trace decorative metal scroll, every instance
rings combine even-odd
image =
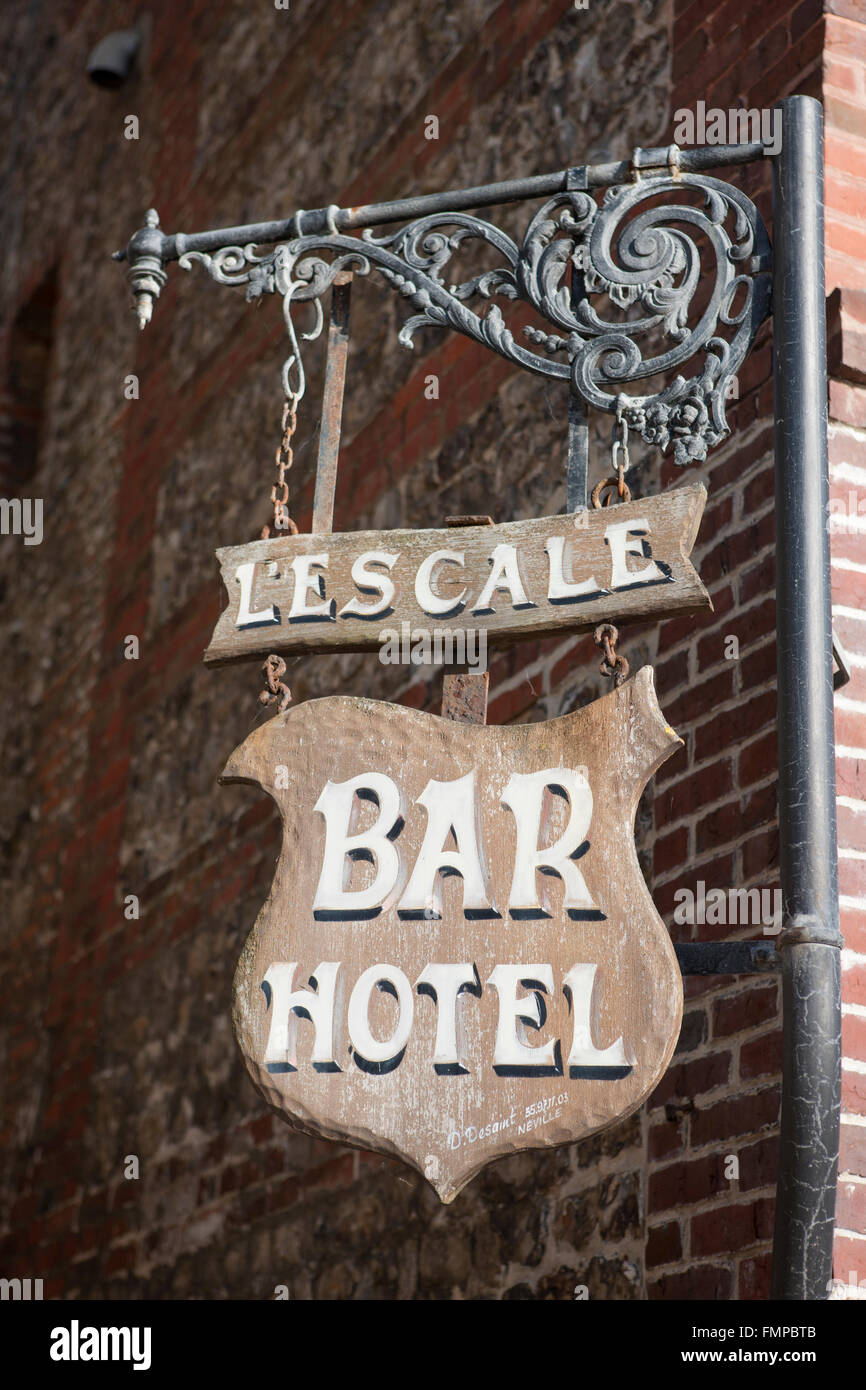
[[[766,229],[754,203],[737,187],[704,175],[663,173],[607,189],[600,207],[588,192],[577,189],[556,194],[532,217],[521,246],[492,224],[465,213],[433,213],[380,238],[365,230],[360,238],[334,232],[299,236],[260,256],[254,244],[224,247],[213,254],[189,251],[178,262],[186,269],[199,260],[220,284],[246,285],[248,300],[269,292],[281,295],[293,350],[284,367],[284,386],[303,380],[300,352],[290,317],[293,302],[315,300],[318,319],[306,338],[316,337],[322,326],[320,299],[341,269],[365,275],[375,268],[416,310],[400,329],[399,342],[412,349],[415,332],[425,326],[450,327],[484,344],[515,364],[547,377],[569,380],[572,391],[597,410],[614,413],[682,466],[701,459],[729,433],[724,407],[733,381],[771,304],[771,252]],[[462,243],[483,240],[499,254],[502,264],[462,282],[446,284],[443,273]],[[515,340],[497,303],[478,313],[469,304],[498,297],[527,302],[550,326],[550,332],[527,326],[523,334],[536,350]],[[702,275],[700,236],[712,251],[714,278],[708,299],[695,302]],[[654,395],[631,394],[625,387],[658,376],[668,383]],[[677,370],[697,357],[698,370],[688,377]],[[687,189],[699,195],[694,205],[681,200]]]

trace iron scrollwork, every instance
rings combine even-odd
[[[245,286],[248,299],[271,293],[281,294],[293,351],[284,368],[284,385],[303,383],[303,370],[290,312],[295,302],[314,300],[318,318],[306,338],[316,337],[322,326],[320,299],[341,269],[367,276],[374,268],[415,310],[403,325],[398,340],[409,349],[422,326],[450,327],[486,345],[517,365],[546,377],[562,379],[591,407],[614,414],[681,465],[700,460],[729,433],[724,407],[731,385],[771,304],[771,253],[766,230],[755,205],[739,188],[705,175],[664,172],[607,189],[600,206],[588,192],[576,188],[553,196],[532,218],[520,246],[494,225],[466,213],[433,212],[387,235],[302,234],[261,256],[254,245],[225,247],[212,254],[188,252],[179,259],[184,269],[199,260],[219,283]],[[462,282],[446,283],[442,276],[463,243],[483,241],[497,253],[499,264]],[[496,301],[476,312],[471,303],[495,298],[529,303],[549,328],[525,327],[524,342],[516,340]],[[704,283],[701,246],[714,260],[710,295],[697,297]],[[666,382],[655,394],[639,395],[624,388],[653,377]],[[688,378],[677,370],[698,356],[700,369]]]

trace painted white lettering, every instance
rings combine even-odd
[[[397,967],[385,964],[376,964],[365,970],[359,978],[351,994],[348,1010],[348,1030],[351,1043],[360,1062],[383,1068],[398,1062],[410,1036],[414,1015],[414,996],[407,975]],[[373,988],[383,990],[397,998],[398,1018],[391,1036],[385,1040],[376,1039],[370,1027],[369,1016],[369,1002]]]
[[[433,1065],[438,1070],[465,1069],[465,1034],[458,1008],[458,999],[461,994],[472,992],[480,995],[480,986],[474,965],[468,963],[458,964],[431,963],[426,966],[416,981],[416,989],[431,996],[437,1004],[437,1021]]]
[[[271,625],[280,623],[279,609],[275,606],[254,612],[250,609],[255,568],[254,561],[236,566],[235,577],[240,586],[240,596],[236,626],[240,629]]]
[[[548,538],[545,547],[549,560],[549,577],[548,600],[553,603],[561,603],[603,592],[592,575],[584,581],[576,582],[564,578],[564,569],[566,537],[558,536]]]
[[[401,912],[423,913],[426,918],[441,917],[443,909],[442,874],[459,874],[463,880],[463,911],[490,909],[490,904],[480,852],[475,790],[475,771],[451,782],[429,781],[417,799],[427,812],[427,824],[423,842],[399,906]],[[453,851],[443,848],[452,831],[456,847]]]
[[[567,1064],[569,1068],[588,1069],[631,1068],[632,1064],[626,1054],[621,1036],[606,1049],[598,1049],[592,1041],[591,1027],[592,1011],[591,1007],[597,964],[582,963],[574,965],[564,977],[563,987],[570,999],[574,1018],[573,1041]]]
[[[335,1055],[334,1022],[337,986],[340,969],[340,962],[321,962],[310,980],[312,988],[295,989],[294,984],[299,962],[278,962],[271,965],[263,978],[270,997],[271,1021],[264,1059],[266,1066],[297,1068],[297,1037],[299,1017],[308,1019],[313,1023],[314,1039],[310,1062],[320,1068],[338,1070]]]
[[[513,773],[502,795],[502,801],[514,814],[517,825],[517,839],[509,908],[513,912],[548,912],[548,906],[539,889],[538,874],[558,876],[564,884],[563,909],[573,911],[596,910],[582,873],[572,857],[587,838],[592,814],[593,798],[587,778],[581,770],[552,768],[533,773]],[[570,816],[565,830],[553,845],[540,847],[545,794],[548,788],[566,795],[570,804]]]
[[[493,596],[500,591],[508,591],[513,607],[532,607],[536,606],[527,597],[521,577],[516,546],[508,544],[500,544],[495,547],[490,559],[491,573],[473,609],[475,614],[493,611]]]
[[[297,556],[291,563],[294,579],[294,588],[289,617],[290,622],[329,620],[334,620],[336,604],[334,600],[328,600],[325,596],[324,574],[311,574],[312,569],[327,570],[328,564],[328,553]],[[321,600],[317,603],[308,604],[307,597],[312,592]]]
[[[383,551],[368,551],[357,557],[352,565],[351,574],[353,582],[362,593],[379,593],[379,599],[373,604],[363,603],[356,597],[351,598],[340,611],[340,616],[353,615],[368,619],[380,616],[389,610],[395,595],[395,585],[389,573],[382,575],[370,569],[372,565],[384,566],[389,572],[399,557],[397,554]]]
[[[404,817],[402,793],[393,781],[382,773],[368,772],[341,783],[328,782],[313,808],[325,817],[326,831],[322,867],[314,901],[315,914],[354,916],[375,915],[400,886],[401,862],[397,849],[388,836]],[[378,802],[379,814],[374,824],[367,829],[351,833],[351,826],[357,812],[356,797]],[[374,860],[376,867],[372,882],[365,888],[349,890],[352,859]]]
[[[645,557],[649,552],[649,545],[642,537],[649,535],[650,527],[645,519],[613,523],[606,527],[604,539],[611,552],[611,589],[628,588],[665,580],[665,576],[652,559],[641,569],[633,570],[628,567],[628,555]]]
[[[457,612],[464,604],[466,591],[465,587],[456,596],[442,597],[433,590],[433,578],[436,567],[441,564],[456,564],[462,568],[464,564],[464,552],[449,550],[439,550],[432,553],[421,562],[416,573],[415,586],[415,595],[420,606],[428,615],[439,616]]]
[[[517,964],[500,964],[495,967],[488,980],[498,991],[499,1005],[493,1068],[508,1071],[544,1068],[551,1069],[556,1066],[556,1039],[537,1047],[533,1047],[526,1042],[526,1028],[541,1029],[547,1016],[542,996],[553,992],[553,973],[550,964],[523,965]],[[518,988],[528,989],[530,993],[517,996]]]

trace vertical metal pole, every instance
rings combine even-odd
[[[567,487],[566,510],[570,514],[588,507],[588,474],[589,430],[588,409],[582,398],[572,390],[569,382],[568,426],[567,437]],[[585,294],[584,273],[572,267],[570,292],[573,309]]]
[[[781,152],[773,158],[775,483],[780,868],[785,924],[779,941],[783,984],[783,1081],[780,1154],[773,1253],[772,1297],[782,1300],[826,1299],[831,1276],[841,1090],[841,989],[836,834],[828,497],[822,108],[814,99],[796,95],[780,103],[782,126]]]
[[[589,429],[587,408],[581,398],[571,391],[569,397],[567,462],[567,498],[566,511],[570,513],[587,509],[588,495],[588,441]]]

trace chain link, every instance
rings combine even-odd
[[[287,532],[293,535],[298,534],[298,527],[291,517],[288,506],[289,492],[286,475],[293,465],[292,439],[297,426],[297,407],[300,396],[292,395],[285,400],[282,413],[281,428],[282,433],[280,442],[275,452],[275,464],[277,471],[277,479],[270,492],[270,498],[274,509],[273,527],[275,531]],[[261,538],[268,539],[271,533],[271,526],[267,523],[262,527]]]
[[[607,623],[597,627],[594,633],[594,640],[597,646],[605,653],[599,669],[604,676],[612,677],[615,689],[622,685],[629,673],[629,664],[626,658],[615,651],[619,635],[618,630],[613,624]]]
[[[628,423],[618,408],[612,432],[611,462],[616,473],[601,480],[595,487],[591,495],[591,500],[594,510],[613,504],[615,492],[619,502],[627,502],[631,500],[631,493],[625,481],[625,473],[631,467],[628,446]]]
[[[281,678],[286,672],[286,662],[276,654],[270,654],[262,665],[261,669],[265,677],[266,688],[259,694],[259,700],[262,705],[266,706],[279,699],[279,712],[283,714],[291,700],[291,693],[289,688],[282,682]]]

